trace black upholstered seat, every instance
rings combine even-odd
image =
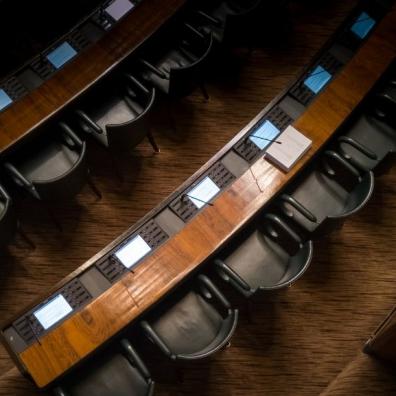
[[[228,343],[236,327],[238,316],[238,311],[232,308],[229,302],[206,276],[200,275],[195,281],[192,287],[183,288],[182,292],[171,295],[163,305],[156,308],[141,324],[144,331],[148,338],[158,346],[165,355],[172,359],[191,360],[206,358],[219,350]]]
[[[269,40],[276,41],[288,20],[286,11],[285,1],[270,2],[261,0],[225,0],[221,1],[208,1],[206,2],[196,1],[196,6],[197,10],[194,17],[194,23],[201,32],[212,33],[216,43],[226,47],[231,47],[239,45],[251,45],[257,43],[262,43]]]
[[[288,286],[301,277],[308,267],[311,261],[313,252],[313,241],[302,242],[301,238],[279,217],[272,215],[266,215],[264,221],[266,226],[249,230],[248,234],[241,242],[229,247],[228,253],[215,260],[217,270],[222,279],[229,283],[247,298],[259,290],[266,291],[280,289]]]
[[[125,76],[124,83],[112,84],[107,84],[92,92],[85,99],[76,112],[78,118],[78,122],[83,131],[90,134],[104,146],[111,151],[116,152],[129,151],[138,145],[147,137],[154,150],[159,151],[151,132],[151,112],[155,103],[156,93],[154,88],[149,89],[133,76],[129,74]]]
[[[259,11],[263,3],[263,0],[235,1],[228,0],[219,2],[216,6],[216,2],[210,2],[200,10],[199,8],[198,15],[202,23],[201,30],[208,33],[211,32],[217,43],[224,45],[231,45],[246,35],[247,30],[249,26],[249,22],[252,23],[252,16]]]
[[[8,173],[16,184],[24,189],[37,199],[47,201],[67,200],[75,196],[88,181],[91,185],[89,178],[89,170],[86,161],[86,146],[68,126],[62,122],[49,133],[41,137],[34,142],[27,148],[15,153],[5,164],[5,168]],[[100,195],[98,191],[94,188],[95,194]]]
[[[128,340],[122,340],[123,353],[116,353],[93,360],[85,367],[67,377],[62,385],[54,390],[55,396],[149,396],[153,395],[154,389],[154,384],[147,369],[131,345]]]
[[[213,47],[213,38],[211,34],[202,34],[188,24],[184,24],[174,34],[170,35],[169,44],[155,49],[149,53],[145,59],[140,59],[140,63],[143,67],[142,76],[149,83],[153,85],[163,93],[172,97],[181,97],[189,95],[197,85],[201,88],[206,98],[208,97],[204,84],[204,78],[205,68]]]
[[[383,161],[388,160],[395,156],[396,148],[396,81],[391,81],[371,100],[364,113],[358,117],[350,124],[345,129],[345,131],[339,141],[339,149],[342,155],[355,166],[364,171],[376,169]]]
[[[6,246],[13,238],[17,230],[18,223],[12,200],[11,198],[3,186],[0,185],[0,248]]]
[[[365,206],[372,194],[374,187],[374,176],[372,172],[366,172],[362,175],[338,153],[331,151],[326,151],[319,160],[316,167],[302,175],[296,183],[290,188],[281,197],[277,198],[276,203],[285,217],[300,227],[300,231],[305,231],[309,235],[319,235],[329,232],[333,229],[341,226],[346,218]]]

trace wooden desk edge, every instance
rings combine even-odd
[[[303,120],[308,118],[313,115],[305,114],[312,112],[316,108],[320,108],[321,102],[326,101],[326,92],[334,95],[334,86],[337,86],[337,84],[348,76],[347,71],[353,67],[359,57],[363,58],[363,55],[367,47],[369,47],[370,43],[374,41],[377,35],[377,41],[381,38],[381,34],[374,34],[374,38],[370,38],[370,39],[359,51],[349,64],[345,68],[335,80],[329,84],[328,88],[323,92],[311,106],[304,115],[300,119],[296,121],[295,125],[298,127],[304,124]],[[378,72],[369,82],[365,81],[367,88],[356,100],[355,106],[357,106],[364,97],[369,91],[376,82],[379,74],[383,73],[393,60],[395,55],[395,46],[390,44],[386,46],[384,42],[385,47],[390,47],[388,48],[384,48],[384,52],[389,52],[385,55],[387,56],[386,60],[381,64],[382,70],[378,70]],[[334,132],[337,128],[335,130],[323,139],[324,140],[315,146],[317,146],[314,151],[312,151],[310,156],[307,157],[300,161],[296,168],[292,172],[293,175],[304,165],[308,162],[309,157],[311,156],[324,145]],[[173,285],[168,285],[162,289],[162,293],[157,294],[164,295],[168,291],[184,277],[188,273],[192,271],[187,269],[186,273],[179,274],[179,276],[174,277],[174,281],[169,283]],[[56,378],[59,374],[48,381],[46,383],[40,380],[41,386],[45,386]],[[283,175],[283,179],[290,179],[290,177]],[[204,215],[204,212],[197,216],[197,219]],[[346,117],[353,111],[353,107],[346,116]],[[393,11],[392,13],[393,21],[395,16]],[[42,343],[46,342],[45,341],[45,337],[43,337]],[[218,199],[228,192],[223,193]],[[185,227],[191,226],[191,222]],[[30,347],[27,351],[34,349]],[[241,177],[242,178],[246,177],[246,174]],[[303,128],[300,129],[304,132]],[[340,120],[341,123],[344,120]],[[127,322],[125,326],[128,324]],[[394,34],[394,28],[393,31]]]

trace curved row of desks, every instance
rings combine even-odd
[[[267,108],[211,160],[160,206],[147,215],[144,219],[90,260],[15,318],[2,326],[2,340],[21,371],[31,377],[39,388],[46,387],[133,322],[203,264],[258,213],[324,146],[367,95],[396,57],[396,9],[392,8],[378,25],[369,38],[326,87],[294,121],[293,126],[313,141],[312,147],[289,173],[284,173],[264,159],[260,153],[253,162],[246,161],[236,154],[238,143],[266,113]],[[46,331],[39,328],[32,318],[33,311],[61,292],[74,294],[72,300],[77,302],[73,313]],[[199,211],[180,210],[180,201],[187,191],[206,175],[217,178],[222,189],[210,205],[203,206]],[[123,270],[114,258],[114,251],[137,235],[143,236],[153,249],[131,271]],[[18,326],[24,326],[30,334],[27,342],[21,339],[16,330]],[[77,291],[72,290],[78,280],[83,286],[77,285]],[[83,294],[89,288],[90,298]],[[278,105],[276,100],[270,107]]]
[[[37,129],[37,127],[56,114],[95,83],[106,75],[147,40],[186,3],[186,0],[144,0],[129,14],[118,23],[109,33],[104,35],[101,39],[85,49],[49,79],[0,113],[0,154],[8,150],[19,141]]]

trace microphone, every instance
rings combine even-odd
[[[41,345],[42,345],[40,340],[38,334],[37,334],[31,319],[29,315],[26,315],[25,317],[27,320],[29,326],[32,332],[35,339],[41,347]]]
[[[202,199],[192,196],[187,193],[184,193],[181,198],[181,199],[183,202],[187,199],[185,198],[190,198],[198,201],[202,203],[206,204],[210,206],[214,206],[214,204],[210,202],[202,200]]]
[[[250,135],[249,138],[252,137],[260,139],[273,143],[282,144],[282,142],[278,140],[274,139],[270,139],[266,138],[256,135],[252,134],[254,135]]]

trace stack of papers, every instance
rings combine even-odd
[[[292,126],[290,126],[276,139],[278,143],[273,143],[266,152],[265,157],[267,159],[275,165],[287,172],[291,170],[298,160],[309,150],[312,145],[312,140],[309,139]]]

